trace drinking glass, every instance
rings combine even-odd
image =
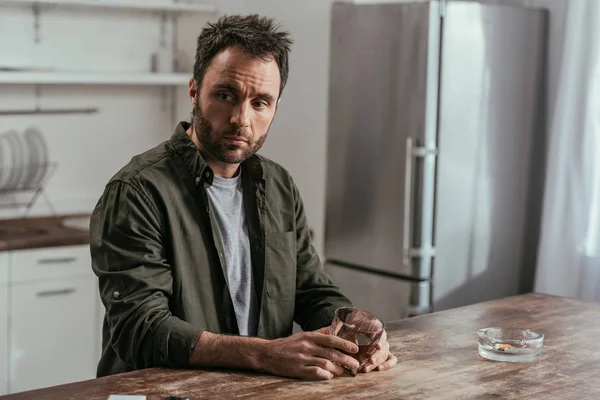
[[[375,351],[384,330],[384,323],[375,315],[367,311],[352,307],[342,307],[336,309],[331,326],[331,334],[356,344],[360,350],[355,354],[346,353],[356,359],[360,365],[358,370],[354,370],[344,367],[350,375],[355,376],[360,369],[366,364],[371,356]]]

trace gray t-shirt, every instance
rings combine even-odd
[[[209,199],[216,218],[220,234],[222,239],[228,282],[238,326],[239,334],[245,336],[257,336],[257,307],[252,274],[250,246],[244,208],[241,174],[229,179],[214,176],[213,183],[207,190]]]

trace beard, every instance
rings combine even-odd
[[[255,140],[250,133],[243,129],[232,127],[227,130],[216,131],[208,120],[203,115],[199,102],[197,102],[197,107],[193,115],[194,130],[197,138],[201,145],[203,150],[218,161],[231,164],[239,164],[245,161],[254,155],[263,145],[268,134],[268,128],[264,135]],[[227,143],[224,138],[231,138],[244,141],[246,143],[242,145]]]

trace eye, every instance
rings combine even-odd
[[[232,101],[233,99],[233,98],[230,93],[226,92],[217,92],[217,96],[220,100],[225,101]]]
[[[253,103],[253,106],[258,109],[263,109],[268,107],[270,105],[265,101],[257,101]]]

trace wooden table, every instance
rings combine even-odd
[[[8,396],[2,399],[107,399],[110,394],[146,394],[149,400],[160,400],[169,395],[186,396],[192,399],[208,398],[217,399],[250,398],[273,399],[361,399],[366,398],[391,399],[600,399],[600,305],[544,295],[528,294],[404,320],[386,324],[392,351],[399,357],[399,364],[390,371],[360,374],[356,377],[341,377],[321,382],[306,382],[245,372],[221,371],[150,369]],[[478,356],[476,331],[486,326],[509,326],[526,327],[546,334],[541,360],[529,363],[509,363],[489,361]]]

